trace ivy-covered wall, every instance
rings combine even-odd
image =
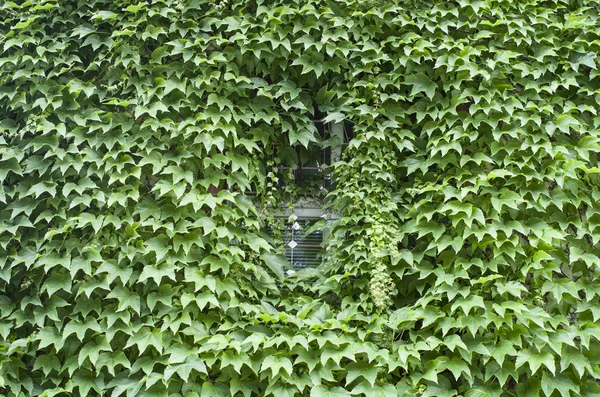
[[[600,396],[600,282],[599,100],[600,2],[588,0],[367,1],[353,0],[150,0],[141,2],[102,0],[0,0],[0,396],[277,396],[403,396]],[[319,143],[315,120],[351,123],[355,135],[335,169],[326,205],[341,216],[333,225],[325,262],[318,270],[285,277],[276,243],[265,234],[265,221],[292,193],[278,171],[278,154],[287,147]]]

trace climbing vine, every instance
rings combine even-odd
[[[253,0],[123,0],[17,0],[0,2],[0,396],[204,396],[430,396],[434,397],[587,396],[599,395],[600,313],[599,97],[600,3],[592,0],[457,1]],[[353,126],[340,160],[322,170],[332,181],[314,194],[337,219],[331,226],[323,265],[286,276],[287,263],[266,229],[280,209],[313,192],[294,185],[293,164],[310,150],[339,147],[316,127],[333,123]]]

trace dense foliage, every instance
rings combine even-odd
[[[0,394],[4,396],[401,396],[599,396],[600,348],[600,249],[599,102],[600,2],[583,0],[372,1],[348,0],[175,0],[131,1],[3,0],[0,7]],[[266,215],[291,192],[281,185],[276,156],[288,147],[319,144],[314,118],[352,123],[355,136],[334,168],[334,183],[326,202],[342,217],[333,225],[327,259],[321,269],[285,278],[274,242],[264,233]]]

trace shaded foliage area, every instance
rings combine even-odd
[[[599,248],[599,74],[600,28],[597,1],[445,1],[441,2],[327,1],[48,1],[3,1],[0,6],[0,394],[8,396],[398,396],[589,396],[599,394]],[[264,217],[292,193],[281,184],[276,155],[288,147],[319,142],[313,118],[351,123],[355,135],[335,168],[328,206],[342,216],[331,229],[332,238],[323,267],[284,279],[280,258],[264,231]]]

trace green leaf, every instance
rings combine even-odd
[[[61,364],[57,356],[51,355],[42,355],[37,357],[34,364],[33,369],[35,371],[41,369],[45,376],[47,376],[53,371],[60,372],[61,368]]]
[[[107,295],[106,299],[117,299],[118,303],[117,312],[125,310],[129,308],[133,309],[136,313],[141,314],[141,299],[140,295],[126,288],[121,286],[117,286]]]
[[[81,349],[78,356],[78,365],[82,367],[87,358],[95,367],[97,363],[100,353],[101,352],[111,351],[111,347],[107,340],[106,336],[98,336],[93,342],[89,342],[84,345]]]
[[[282,256],[267,252],[264,252],[260,257],[270,270],[281,280],[285,278],[284,269],[289,266],[289,262]]]
[[[461,359],[457,358],[453,358],[448,362],[446,364],[446,368],[451,371],[455,379],[458,381],[462,374],[464,373],[467,378],[471,380],[471,372],[469,367],[465,361]]]
[[[136,13],[138,12],[146,6],[143,2],[141,2],[136,5],[130,5],[127,7],[125,9],[126,12]]]
[[[266,391],[266,396],[281,397],[295,397],[298,392],[298,387],[278,383],[274,385],[270,384]]]
[[[202,383],[201,396],[212,397],[229,397],[228,392],[228,388],[224,384],[220,383],[214,383],[206,381]]]
[[[63,340],[62,336],[56,328],[52,326],[46,326],[39,331],[37,335],[37,339],[39,340],[39,344],[38,349],[41,349],[48,346],[53,345],[56,350],[57,351],[61,350],[64,344],[64,340]]]
[[[501,367],[504,363],[506,355],[513,356],[517,356],[517,352],[512,343],[505,339],[501,339],[491,352],[492,356]]]
[[[310,392],[310,397],[347,397],[351,396],[351,393],[340,387],[335,386],[331,388],[323,385],[317,385],[312,388]]]
[[[545,282],[542,287],[541,292],[543,294],[550,292],[559,304],[565,296],[569,296],[573,298],[578,299],[579,298],[578,289],[578,284],[568,279],[559,279]]]
[[[571,127],[572,128],[579,127],[580,125],[579,121],[572,116],[568,114],[565,114],[558,116],[556,120],[556,124],[557,126],[563,133],[568,134]]]
[[[366,382],[363,382],[358,385],[352,390],[352,394],[358,394],[362,393],[369,396],[378,397],[397,397],[397,390],[392,384],[378,385],[374,386]]]
[[[170,249],[169,244],[169,240],[167,236],[163,235],[152,238],[146,241],[145,244],[147,248],[147,252],[154,252],[156,255],[156,260],[159,261],[166,256]]]
[[[345,366],[347,372],[346,376],[346,380],[347,384],[349,384],[359,377],[363,377],[372,386],[374,386],[377,377],[378,371],[377,367],[375,365],[371,365],[363,361],[351,363]]]
[[[265,358],[262,363],[261,367],[261,371],[265,371],[270,370],[272,378],[276,377],[282,369],[289,376],[291,376],[293,372],[293,368],[292,363],[287,357],[283,357],[274,355],[270,355]]]
[[[311,142],[318,142],[318,141],[315,135],[316,130],[304,127],[300,127],[298,128],[289,130],[289,144],[293,145],[298,142],[304,147],[308,147]]]
[[[190,355],[190,356],[186,358],[184,362],[177,364],[173,364],[169,365],[165,368],[164,375],[166,380],[168,380],[176,373],[180,377],[182,381],[187,383],[193,370],[204,374],[208,374],[206,366],[204,362],[198,357]]]
[[[95,366],[100,370],[104,367],[106,367],[109,374],[115,376],[116,371],[124,368],[129,369],[131,368],[130,362],[126,356],[122,351],[112,351],[114,352],[104,353],[100,354],[96,362]],[[122,368],[118,367],[121,366]]]
[[[593,373],[592,365],[589,359],[582,353],[574,349],[565,347],[561,353],[561,359],[560,366],[563,371],[572,366],[575,370],[580,378],[584,378],[587,369],[591,376]]]
[[[149,279],[153,279],[156,284],[160,285],[163,278],[165,277],[174,281],[176,280],[175,271],[176,269],[174,265],[170,263],[164,263],[154,266],[148,265],[144,266],[143,270],[138,279],[138,282],[144,282]]]
[[[517,358],[515,364],[517,368],[521,367],[524,363],[528,364],[531,370],[532,374],[534,374],[537,372],[541,365],[544,365],[548,370],[554,374],[556,370],[555,361],[554,356],[547,352],[541,353],[535,353],[529,349],[525,349],[518,352]]]
[[[147,327],[142,327],[129,338],[125,347],[126,348],[131,346],[136,345],[140,354],[143,354],[149,346],[154,347],[158,352],[162,354],[163,346],[160,329],[156,328],[152,330]]]
[[[67,273],[57,271],[53,271],[51,275],[45,282],[42,291],[47,291],[48,295],[51,296],[60,290],[67,292],[71,292],[71,276]]]
[[[196,296],[196,301],[199,309],[202,310],[210,303],[212,308],[213,307],[220,307],[220,304],[218,300],[212,292],[203,292],[200,294]]]
[[[228,350],[222,354],[221,359],[221,368],[224,368],[230,366],[239,374],[241,374],[241,367],[249,361],[249,357],[247,355],[237,354],[232,351]]]
[[[473,388],[467,391],[464,396],[467,397],[499,397],[502,395],[502,391],[499,389],[494,389],[480,385],[475,388]]]
[[[573,383],[573,381],[563,374],[554,375],[550,375],[545,372],[542,375],[541,387],[543,391],[546,396],[551,396],[555,390],[563,397],[567,397],[571,396],[571,390],[577,395],[579,394],[579,385]]]
[[[428,76],[422,73],[419,73],[408,76],[403,84],[412,85],[412,89],[410,95],[413,96],[420,92],[424,92],[428,98],[433,99],[435,92],[437,88],[437,84],[431,80]]]
[[[92,20],[96,19],[103,20],[107,20],[116,19],[119,15],[111,11],[99,11],[95,13],[94,13],[92,17],[91,18]]]
[[[460,307],[467,316],[475,306],[484,309],[486,308],[482,297],[474,294],[472,294],[465,298],[461,297],[456,300],[451,307],[451,312],[453,312]]]

